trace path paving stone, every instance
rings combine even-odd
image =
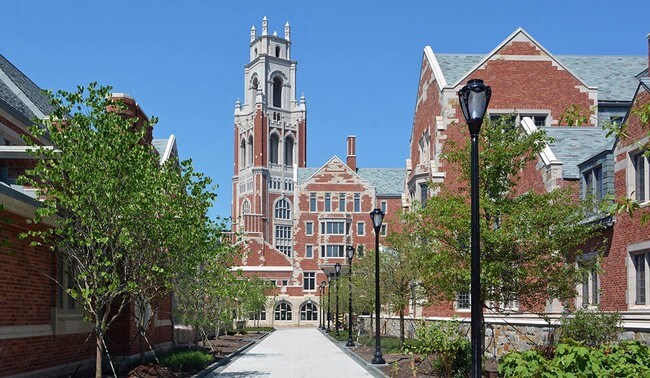
[[[281,377],[286,378],[315,377],[370,377],[374,376],[352,358],[333,343],[321,332],[314,328],[298,328],[294,329],[279,329],[274,332],[226,366],[219,368],[207,377]]]

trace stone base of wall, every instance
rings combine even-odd
[[[559,323],[559,315],[551,315],[548,322],[536,315],[522,314],[497,317],[485,317],[485,356],[498,358],[512,351],[524,351],[539,345],[547,345],[555,340],[556,329]],[[620,340],[638,340],[650,345],[650,314],[641,314],[625,313],[623,317],[623,331],[620,336]],[[398,337],[400,333],[399,317],[382,317],[380,321],[380,334]],[[438,317],[434,318],[405,318],[404,330],[406,338],[415,338],[415,328],[421,325],[421,321],[433,322],[437,321],[450,320],[450,318]],[[374,320],[367,316],[358,316],[358,328],[362,334],[373,335]],[[458,318],[468,338],[470,337],[470,317]]]

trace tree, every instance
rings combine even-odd
[[[537,155],[550,139],[541,130],[529,135],[521,127],[515,127],[505,119],[494,122],[486,121],[480,137],[480,164],[479,168],[481,245],[481,293],[483,305],[498,311],[514,299],[530,310],[555,297],[564,300],[574,297],[576,285],[582,281],[584,273],[597,264],[597,259],[577,261],[586,250],[585,243],[597,235],[598,225],[585,222],[593,208],[593,204],[578,200],[570,187],[539,193],[518,186],[522,172],[537,159]],[[450,164],[460,172],[459,185],[443,184],[436,188],[439,193],[427,201],[426,206],[405,215],[404,221],[409,224],[417,241],[413,247],[415,259],[425,286],[434,298],[453,302],[458,292],[468,292],[470,287],[470,205],[468,200],[469,178],[469,145],[461,146],[449,142],[445,156]]]
[[[203,212],[206,201],[213,197],[202,190],[207,182],[187,169],[184,174],[168,165],[160,167],[158,154],[145,139],[146,131],[155,124],[156,119],[142,120],[126,115],[126,108],[122,101],[110,98],[110,87],[98,87],[95,82],[86,87],[78,87],[76,92],[60,91],[50,97],[54,110],[49,118],[29,130],[37,137],[46,134],[55,147],[39,146],[30,139],[25,140],[33,146],[32,154],[39,160],[36,167],[25,174],[21,181],[37,189],[42,199],[42,206],[37,210],[35,222],[50,221],[53,226],[44,231],[30,231],[23,236],[36,238],[34,242],[48,245],[57,253],[72,272],[73,286],[67,291],[79,304],[93,325],[96,341],[96,377],[102,374],[102,357],[106,349],[104,337],[110,325],[134,297],[152,297],[163,295],[169,287],[168,276],[181,266],[191,266],[191,259],[178,260],[188,249],[179,249],[192,231],[180,228],[195,224],[199,216],[194,211]],[[197,209],[185,209],[188,204],[197,205]],[[179,233],[178,239],[169,238],[175,232]]]

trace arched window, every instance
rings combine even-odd
[[[276,202],[275,207],[275,219],[281,219],[290,220],[291,218],[291,205],[289,201],[284,198],[282,198]]]
[[[257,77],[254,77],[251,83],[251,99],[250,103],[254,104],[256,100],[256,96],[259,85],[259,81]]]
[[[239,168],[242,169],[246,166],[246,143],[245,139],[242,139],[240,144],[239,159]]]
[[[300,312],[300,320],[303,320],[312,321],[318,320],[318,311],[315,304],[311,302],[308,302],[301,307]]]
[[[278,164],[279,139],[279,137],[277,134],[273,133],[270,137],[270,163],[273,164]]]
[[[274,314],[275,318],[275,320],[288,320],[288,321],[292,320],[292,309],[290,304],[286,302],[281,302],[276,306]]]
[[[276,57],[280,57],[281,50],[280,46],[276,46],[275,51],[275,55]]]
[[[282,106],[282,99],[281,101],[282,93],[282,88],[283,82],[281,78],[276,76],[273,80],[273,106],[279,108]]]
[[[254,157],[253,150],[253,138],[251,135],[248,140],[248,144],[247,149],[248,149],[247,160],[247,165],[252,165],[253,163],[253,155]]]
[[[242,216],[245,215],[250,214],[251,212],[251,206],[249,201],[248,200],[244,200],[242,204]]]
[[[293,166],[294,154],[294,141],[292,137],[287,137],[285,138],[284,149],[284,164],[287,166]]]

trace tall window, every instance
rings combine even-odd
[[[311,302],[308,302],[302,306],[300,312],[301,320],[305,320],[309,321],[314,320],[318,320],[318,312],[315,304]]]
[[[242,216],[246,215],[251,213],[251,207],[250,203],[246,198],[242,203]]]
[[[360,195],[360,193],[354,193],[353,201],[354,199],[353,206],[353,211],[356,212],[361,212]]]
[[[310,221],[305,223],[305,234],[308,235],[313,235],[313,222]]]
[[[387,213],[387,201],[381,201],[381,208],[382,212]]]
[[[345,193],[339,193],[339,198],[338,196],[339,202],[339,212],[345,212],[346,210],[346,202]]]
[[[253,104],[254,104],[256,100],[256,96],[259,84],[258,78],[256,77],[254,77],[251,84],[251,96],[250,103]]]
[[[331,211],[331,194],[329,193],[325,193],[324,207],[324,211],[328,212]]]
[[[363,236],[365,233],[365,222],[358,222],[357,225],[357,235],[359,236]]]
[[[249,166],[253,164],[253,158],[254,154],[253,145],[253,137],[251,136],[250,135],[248,139],[247,154],[247,165]]]
[[[281,108],[282,104],[282,99],[281,101],[282,93],[283,80],[279,77],[275,77],[273,80],[273,106],[277,108]]]
[[[581,293],[582,307],[595,306],[599,305],[599,280],[597,271],[595,268],[590,271],[585,273],[581,287]]]
[[[425,183],[423,183],[419,185],[420,187],[420,202],[422,206],[426,205],[426,203],[428,199],[428,185]]]
[[[242,139],[240,144],[239,153],[239,168],[242,169],[246,166],[246,143],[245,139]]]
[[[650,258],[650,252],[643,253],[632,255],[633,260],[635,277],[634,283],[635,287],[635,305],[648,305],[647,300],[648,282],[647,277],[648,265],[648,261]]]
[[[288,320],[288,321],[292,320],[292,309],[290,304],[286,302],[281,302],[276,306],[274,314],[275,316],[275,320]]]
[[[638,154],[633,157],[634,173],[634,185],[635,199],[639,202],[645,202],[649,197],[648,193],[649,179],[650,175],[648,174],[649,168],[648,158],[642,154]]]
[[[59,285],[57,285],[57,307],[60,309],[71,310],[76,308],[76,301],[68,294],[67,290],[73,288],[74,282],[74,277],[73,270],[69,267],[61,256],[58,257],[58,267],[57,278]]]
[[[285,153],[284,158],[284,165],[289,166],[293,166],[294,156],[294,142],[293,138],[289,137],[285,137],[284,150]]]
[[[270,163],[273,164],[278,164],[278,159],[279,141],[279,137],[277,134],[273,133],[270,137],[270,150],[269,154],[270,156]]]
[[[313,258],[313,245],[306,245],[306,249],[305,258]]]
[[[604,195],[603,183],[602,170],[602,166],[598,166],[588,170],[583,173],[583,198],[589,196],[594,196],[595,201],[601,201]]]
[[[286,199],[282,198],[276,202],[275,207],[275,219],[291,220],[291,206],[290,202]]]
[[[307,291],[314,291],[316,286],[315,285],[315,272],[304,272],[303,275],[303,289]]]
[[[292,252],[292,233],[291,226],[287,225],[275,225],[275,247],[287,256],[291,258]]]
[[[345,257],[344,252],[344,245],[321,245],[321,256],[322,258],[327,257]]]
[[[309,206],[310,212],[314,212],[317,211],[316,208],[316,193],[310,193],[310,199]]]

